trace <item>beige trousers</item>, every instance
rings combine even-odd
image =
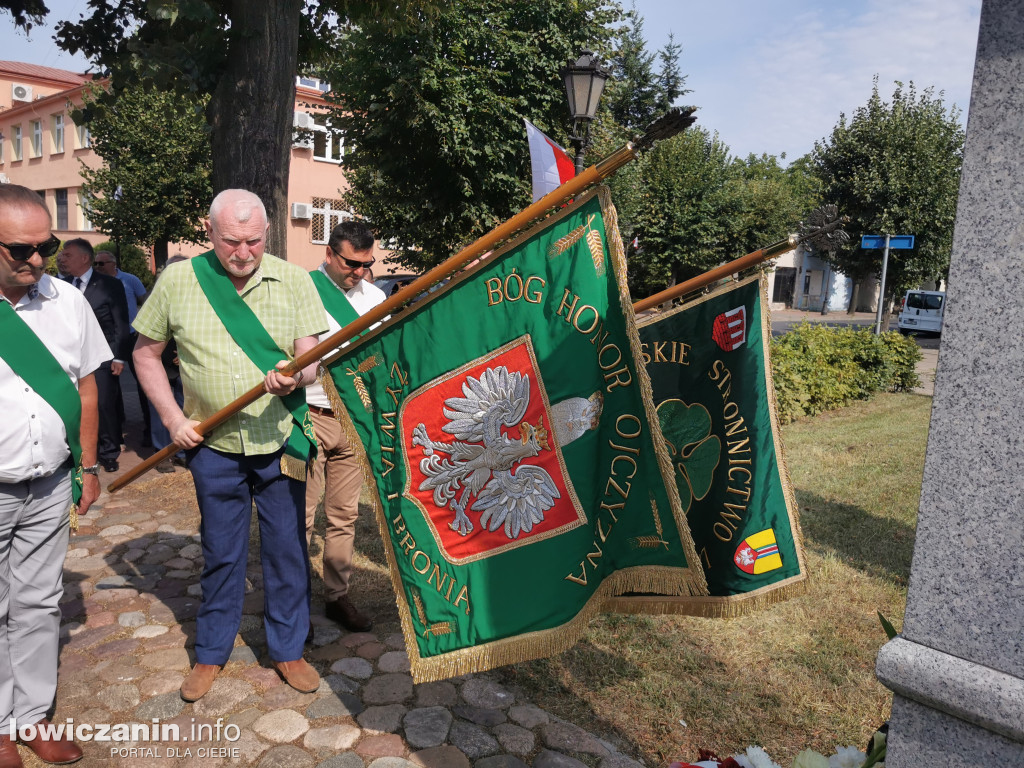
[[[340,423],[333,417],[310,412],[318,442],[318,449],[315,461],[311,463],[307,474],[306,509],[307,544],[313,531],[315,513],[323,491],[326,520],[323,573],[326,601],[333,602],[348,593],[354,548],[355,525],[358,514],[358,502],[363,480],[357,456],[350,446]]]

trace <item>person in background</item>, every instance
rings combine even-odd
[[[176,341],[170,338],[161,354],[161,360],[170,385],[174,399],[179,408],[184,408],[184,394],[180,375]],[[152,403],[147,400],[150,417],[150,439],[152,447],[158,452],[172,443],[170,435],[164,426]],[[176,467],[186,467],[185,452],[180,449],[174,456],[158,463],[155,469],[161,473],[173,473]],[[180,253],[176,253],[168,259],[157,275],[158,279],[169,266],[182,261],[187,261],[187,257]]]

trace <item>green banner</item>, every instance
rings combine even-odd
[[[681,596],[706,594],[706,586],[685,521],[639,352],[614,209],[604,187],[579,198],[328,361],[336,392],[360,440],[378,493],[377,514],[388,556],[414,678],[420,683],[560,652],[577,640],[589,619],[616,595],[638,591]]]
[[[674,612],[710,616],[732,616],[790,596],[806,577],[797,508],[783,457],[769,361],[770,331],[764,289],[756,275],[668,312],[654,315],[639,321],[643,357],[651,382],[666,446],[672,458],[677,486],[711,595],[704,597],[629,596],[613,602],[617,611]]]

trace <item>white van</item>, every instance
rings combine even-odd
[[[914,331],[941,333],[945,301],[945,293],[938,291],[910,290],[905,294],[898,318],[898,328],[900,333],[905,334]]]

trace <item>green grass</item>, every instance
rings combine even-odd
[[[606,616],[594,621],[585,638],[571,650],[554,658],[503,668],[501,677],[548,710],[612,740],[655,767],[677,759],[695,759],[701,746],[726,755],[758,743],[784,765],[807,746],[827,754],[838,744],[863,745],[889,714],[892,694],[874,679],[875,656],[886,639],[875,612],[880,611],[901,627],[911,558],[932,398],[908,394],[880,396],[847,408],[793,423],[782,430],[802,521],[809,576],[806,594],[747,616],[730,620],[659,616]]]

